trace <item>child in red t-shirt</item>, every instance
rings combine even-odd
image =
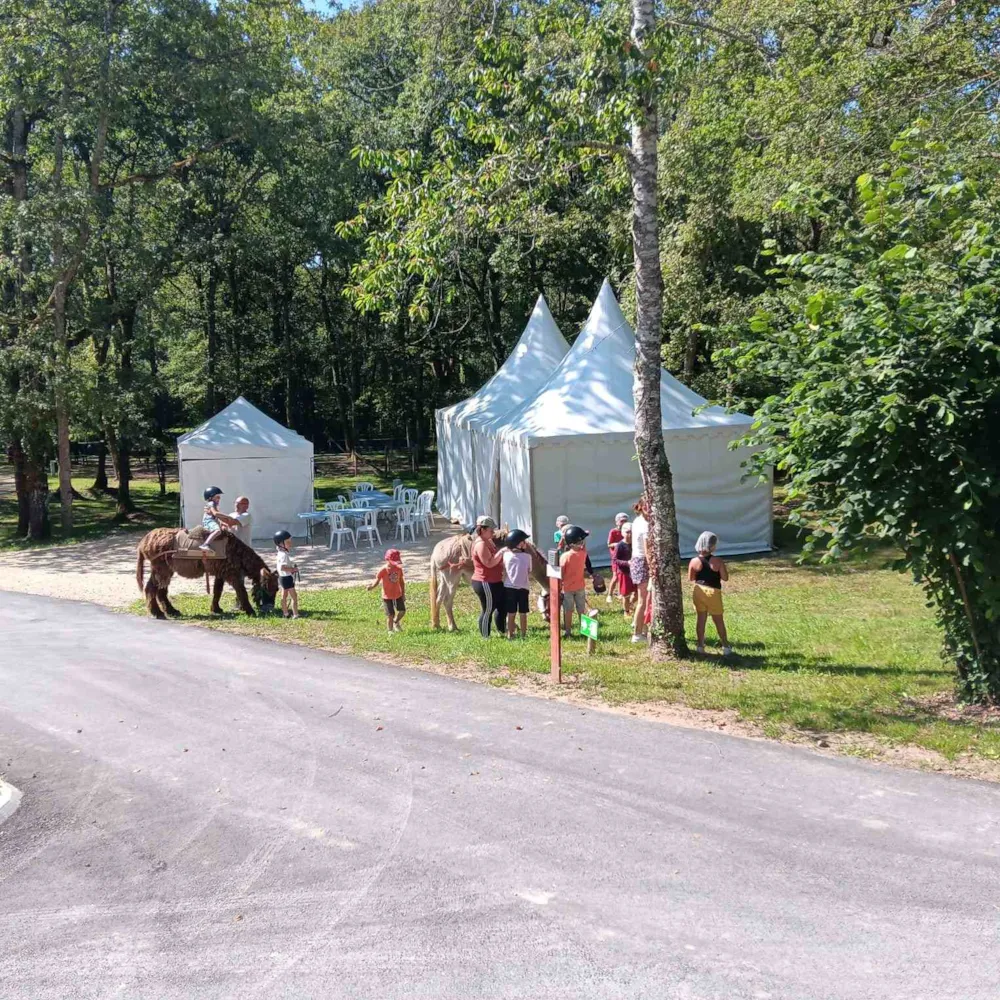
[[[366,589],[371,591],[381,584],[383,604],[387,621],[387,632],[401,632],[401,622],[405,614],[405,584],[400,552],[396,549],[390,549],[385,554],[385,563],[378,571],[374,580]]]

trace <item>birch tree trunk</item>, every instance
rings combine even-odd
[[[661,371],[663,280],[660,259],[658,223],[658,118],[655,85],[651,80],[641,94],[638,112],[632,128],[629,163],[632,189],[632,232],[636,285],[637,315],[634,384],[636,449],[651,516],[647,547],[651,578],[654,584],[652,642],[653,655],[686,654],[677,523],[671,471],[663,442],[661,404]],[[657,23],[653,0],[632,0],[632,43],[641,54]]]
[[[71,474],[70,417],[67,387],[70,379],[66,313],[68,293],[67,276],[63,273],[65,244],[62,222],[57,221],[53,241],[53,261],[58,278],[52,296],[55,367],[54,378],[54,397],[57,431],[58,474],[62,530],[67,534],[73,529],[73,495]],[[65,146],[64,126],[68,100],[68,84],[64,79],[60,101],[60,120],[55,131],[53,180],[57,199],[63,194],[64,144]]]

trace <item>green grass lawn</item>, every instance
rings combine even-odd
[[[864,733],[892,743],[913,745],[937,751],[950,759],[964,753],[1000,760],[1000,729],[966,720],[950,720],[927,706],[953,689],[954,671],[939,658],[940,638],[920,591],[905,577],[888,569],[885,557],[835,568],[800,567],[788,559],[776,557],[735,561],[727,591],[727,620],[738,657],[732,664],[723,661],[710,624],[709,656],[678,663],[652,663],[645,647],[629,644],[626,621],[601,602],[601,638],[596,655],[587,656],[585,640],[576,637],[565,645],[564,675],[573,676],[576,686],[614,705],[655,701],[677,703],[697,709],[730,709],[776,738],[797,731]],[[307,583],[300,590],[302,617],[299,621],[209,616],[207,597],[183,597],[176,601],[185,614],[208,627],[364,655],[472,669],[497,686],[516,682],[520,676],[548,673],[548,633],[539,615],[532,614],[528,641],[482,640],[475,629],[478,604],[467,587],[455,603],[460,633],[434,632],[429,626],[426,584],[407,586],[409,612],[401,635],[386,634],[378,595],[359,588],[312,592]],[[694,647],[693,617],[688,617],[689,639]]]

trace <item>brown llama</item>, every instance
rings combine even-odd
[[[147,609],[155,618],[179,617],[180,613],[169,600],[168,587],[174,573],[189,579],[198,579],[207,574],[214,576],[212,614],[221,614],[220,598],[227,582],[235,592],[241,609],[249,616],[256,615],[243,581],[248,578],[253,584],[253,598],[259,610],[266,612],[273,610],[278,584],[277,574],[271,570],[254,550],[233,535],[228,536],[225,557],[220,559],[176,558],[178,529],[159,528],[146,533],[137,546],[136,578],[140,591],[144,590]],[[144,584],[144,563],[148,560],[150,564],[150,580]]]

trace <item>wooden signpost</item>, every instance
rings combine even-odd
[[[550,622],[550,675],[552,682],[561,683],[561,638],[562,634],[561,621],[562,617],[561,600],[561,569],[553,565],[550,552],[550,561],[547,567],[547,574],[549,582]]]

